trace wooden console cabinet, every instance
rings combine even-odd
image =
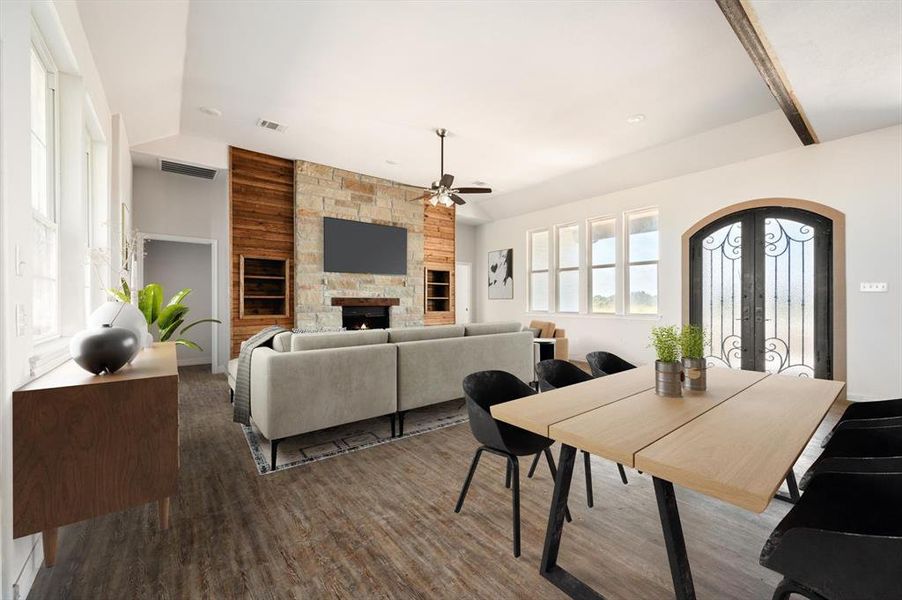
[[[58,527],[153,501],[159,502],[160,527],[167,530],[169,523],[170,497],[176,493],[179,466],[178,411],[178,378],[175,344],[159,343],[139,353],[133,362],[112,375],[94,376],[70,361],[13,392],[13,538],[43,532],[45,565],[52,566],[55,559]]]

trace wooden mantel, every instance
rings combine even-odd
[[[331,306],[397,306],[401,303],[399,298],[366,297],[333,297],[331,300]]]

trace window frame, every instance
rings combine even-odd
[[[560,224],[554,225],[554,242],[553,246],[554,260],[554,286],[555,312],[561,314],[579,314],[580,310],[579,291],[581,284],[581,273],[582,267],[580,257],[583,249],[579,247],[581,243],[581,238],[579,230],[579,222],[569,222]],[[561,246],[560,239],[561,230],[567,229],[576,227],[577,261],[577,265],[573,267],[560,267],[560,250]],[[576,299],[577,305],[575,310],[561,310],[561,296],[560,275],[565,272],[576,272],[577,276],[577,294]]]
[[[592,315],[618,315],[618,305],[620,292],[619,277],[620,268],[619,261],[621,254],[618,237],[618,219],[616,215],[604,215],[586,219],[586,253],[587,275],[587,314]],[[614,273],[614,305],[612,311],[594,311],[594,297],[593,278],[595,269],[612,268]],[[605,223],[610,222],[613,228],[614,250],[614,263],[594,263],[592,240],[592,226],[597,223]]]
[[[47,158],[46,167],[48,206],[53,214],[49,216],[32,207],[32,220],[53,233],[56,258],[54,277],[40,277],[56,281],[56,296],[54,300],[55,329],[46,334],[38,336],[33,334],[32,343],[37,353],[38,347],[54,341],[61,337],[61,304],[62,292],[60,284],[61,233],[60,228],[60,170],[59,139],[60,135],[58,69],[46,44],[35,23],[33,23],[31,48],[44,70],[47,78],[47,89],[48,95],[45,99],[46,145]],[[36,240],[32,240],[32,253],[36,248]],[[32,291],[32,312],[34,312],[34,296]],[[32,268],[32,279],[38,279]],[[33,108],[29,99],[29,109]],[[30,137],[32,133],[29,125]]]
[[[632,317],[657,317],[661,315],[660,304],[660,270],[659,266],[660,260],[660,211],[658,207],[652,206],[623,212],[622,236],[623,268],[623,314]],[[634,217],[639,217],[653,213],[657,219],[657,226],[656,233],[658,242],[657,246],[658,252],[657,258],[653,260],[632,261],[630,253],[630,220]],[[653,313],[632,312],[630,273],[633,266],[643,266],[645,265],[655,265],[655,273],[656,307]]]
[[[551,271],[551,255],[553,251],[553,242],[550,228],[546,227],[529,230],[527,232],[527,259],[528,263],[527,298],[528,313],[551,313],[551,293],[552,285],[550,273]],[[548,235],[546,264],[544,269],[533,269],[533,235],[543,233]],[[547,308],[543,309],[538,309],[533,306],[533,273],[545,273],[547,277],[546,304]]]

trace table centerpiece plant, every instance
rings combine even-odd
[[[682,384],[683,374],[680,359],[681,346],[680,341],[680,332],[675,325],[654,327],[651,331],[651,344],[654,348],[656,353],[655,372],[655,393],[661,396],[672,397],[682,397]]]
[[[706,390],[706,362],[704,358],[704,351],[706,336],[705,329],[697,325],[687,324],[680,331],[680,345],[684,375],[683,384],[686,390],[702,391]]]

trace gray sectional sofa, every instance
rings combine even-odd
[[[272,347],[255,348],[251,360],[251,416],[262,434],[271,441],[273,467],[279,439],[379,416],[391,416],[393,431],[396,414],[402,435],[404,413],[409,410],[462,397],[462,379],[472,372],[494,369],[508,371],[525,381],[533,380],[533,334],[514,322],[509,322],[307,334],[281,333],[273,341]],[[229,362],[229,383],[233,390],[238,360]]]

